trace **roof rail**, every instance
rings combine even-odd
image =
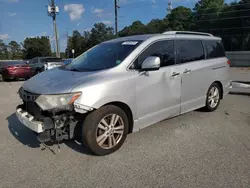
[[[210,36],[214,36],[212,34],[208,33],[199,32],[185,31],[168,31],[161,34],[184,34],[195,35]]]

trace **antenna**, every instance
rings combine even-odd
[[[167,10],[168,14],[170,14],[173,8],[172,5],[172,1],[168,1],[168,6]]]

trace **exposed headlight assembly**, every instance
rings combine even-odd
[[[44,70],[48,70],[48,63],[45,63],[44,66]]]
[[[64,94],[56,95],[40,95],[35,101],[42,110],[46,110],[53,109],[53,108],[66,106],[74,103],[74,102],[81,94],[81,92],[77,92],[77,93]]]

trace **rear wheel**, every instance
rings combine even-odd
[[[128,119],[124,111],[120,108],[116,106],[112,105],[103,106],[103,107],[89,114],[86,118],[83,125],[82,134],[82,138],[85,146],[87,146],[91,151],[97,155],[106,155],[114,152],[120,148],[124,142],[128,133]]]
[[[218,107],[220,103],[221,95],[221,90],[220,86],[216,83],[213,83],[209,88],[207,94],[205,110],[210,112],[216,110]]]

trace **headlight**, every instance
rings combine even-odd
[[[36,100],[36,102],[42,110],[46,110],[58,107],[69,105],[74,103],[74,101],[82,94],[79,92],[77,93],[66,94],[56,95],[40,95]]]
[[[46,62],[44,65],[44,69],[47,70],[48,68],[48,64]]]

